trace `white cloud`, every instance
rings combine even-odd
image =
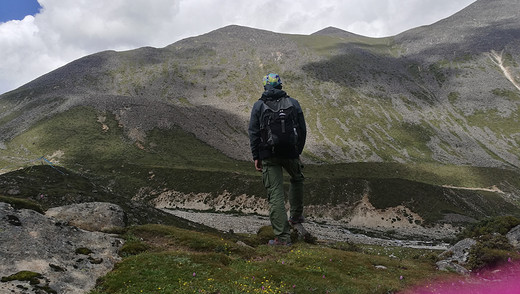
[[[304,0],[272,0],[260,1],[238,0],[130,0],[77,0],[73,1],[53,0],[38,0],[43,8],[35,17],[29,16],[21,21],[12,21],[0,24],[0,55],[3,59],[0,65],[0,93],[13,89],[41,75],[82,56],[104,50],[124,50],[147,46],[162,47],[184,38],[201,34],[231,24],[236,24],[278,32],[309,34],[331,25],[358,34],[375,37],[393,35],[414,27],[432,23],[448,16],[470,4],[475,0],[333,0],[326,1]]]
[[[48,54],[45,42],[39,36],[39,28],[35,25],[33,16],[28,16],[20,21],[11,21],[0,25],[0,56],[2,56],[2,61],[0,64],[0,93],[4,90],[8,90],[10,87],[17,86],[47,72],[50,68],[54,68],[64,63]]]

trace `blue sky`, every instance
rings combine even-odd
[[[40,11],[41,7],[37,0],[0,0],[0,22],[4,22],[12,20],[21,20],[27,15],[34,15]]]
[[[371,37],[393,36],[409,29],[430,24],[452,15],[474,2],[475,0],[278,0],[252,1],[248,0],[0,0],[0,94],[14,89],[40,76],[83,56],[106,50],[128,50],[146,46],[161,48],[185,38],[200,35],[232,24],[290,34],[310,34],[329,26]]]

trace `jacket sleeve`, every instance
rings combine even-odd
[[[261,114],[260,103],[256,102],[253,106],[250,119],[248,131],[250,142],[250,146],[252,154],[253,160],[256,160],[260,158],[259,152],[261,140],[260,123],[260,116]]]

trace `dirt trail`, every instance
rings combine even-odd
[[[465,190],[478,191],[493,192],[495,193],[506,194],[496,186],[492,186],[488,188],[480,188],[464,187],[460,187],[448,185],[442,185],[442,187],[453,189]]]

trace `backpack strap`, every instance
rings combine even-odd
[[[290,99],[287,99],[290,97],[286,95],[274,100],[261,99],[264,103],[270,110],[274,112],[278,112],[281,109],[286,109],[290,107],[294,107],[294,106]]]

